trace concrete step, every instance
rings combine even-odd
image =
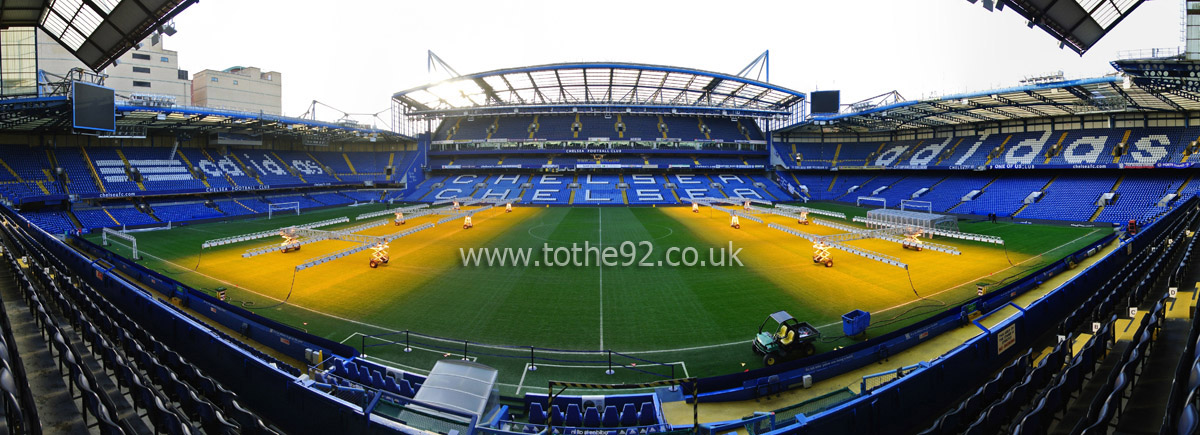
[[[47,344],[43,339],[40,330],[16,285],[15,277],[7,267],[0,267],[0,293],[13,330],[14,341],[13,345],[17,348],[22,359],[42,427],[44,433],[75,434],[86,434],[90,432],[83,423],[81,407],[71,397],[64,379],[59,375],[57,360],[51,353]]]

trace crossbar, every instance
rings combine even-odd
[[[140,260],[140,258],[136,238],[127,234],[107,228],[103,228],[102,233],[102,244],[106,246],[109,244],[107,239],[110,235],[116,238],[123,239],[130,242],[132,246],[132,259],[136,260]]]

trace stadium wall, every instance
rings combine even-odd
[[[1109,278],[1108,272],[1119,269],[1119,265],[1142,252],[1189,208],[1193,208],[1200,200],[1193,198],[1121,245],[1127,248],[1116,250],[1064,284],[1016,313],[990,329],[979,326],[984,332],[937,359],[900,379],[842,404],[812,416],[799,415],[793,424],[768,433],[772,435],[811,433],[847,433],[880,431],[907,432],[918,430],[968,394],[972,387],[986,380],[981,374],[990,374],[1029,349],[1035,339],[1050,331]],[[989,304],[988,316],[1003,305]]]

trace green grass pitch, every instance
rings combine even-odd
[[[424,374],[439,358],[457,358],[466,357],[501,369],[502,393],[545,392],[547,380],[607,383],[645,382],[673,376],[713,376],[762,366],[749,341],[766,315],[781,309],[822,328],[818,352],[855,343],[841,335],[840,315],[858,308],[872,313],[870,336],[879,336],[975,296],[975,282],[1005,283],[1056,260],[1106,235],[1109,229],[962,221],[960,230],[1003,237],[1007,247],[940,238],[933,241],[958,247],[962,256],[904,250],[897,244],[879,240],[859,240],[850,244],[896,257],[910,265],[910,272],[834,249],[835,268],[813,264],[811,242],[744,219],[740,231],[729,227],[729,215],[706,208],[695,214],[687,207],[544,208],[519,207],[509,214],[497,208],[476,214],[473,229],[464,230],[459,219],[392,242],[390,263],[374,270],[368,267],[369,250],[295,273],[293,268],[307,259],[352,246],[349,242],[325,241],[308,244],[299,251],[242,258],[244,250],[279,243],[277,237],[200,250],[202,241],[384,209],[383,204],[306,212],[298,216],[189,225],[166,230],[135,233],[144,265],[206,292],[225,286],[231,299],[262,315],[365,350],[367,357]],[[464,266],[458,248],[530,248],[540,261],[542,248],[575,244],[619,248],[626,240],[636,245],[635,265],[604,267]],[[669,248],[696,248],[707,263],[709,248],[725,248],[732,244],[744,266],[658,266]],[[763,219],[822,236],[841,231],[775,216]],[[438,219],[420,216],[399,227],[390,224],[366,230],[360,234],[385,235]],[[840,204],[811,205],[857,217],[868,209]],[[535,371],[528,370],[531,346],[534,350]],[[609,355],[609,349],[616,373],[607,375]],[[109,248],[127,255],[128,249],[115,243]],[[329,228],[343,228],[364,223],[353,222]]]

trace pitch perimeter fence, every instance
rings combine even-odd
[[[376,354],[386,348],[392,356],[398,351],[404,353],[427,352],[445,358],[452,357],[480,361],[486,360],[491,364],[502,363],[507,366],[524,364],[526,371],[535,372],[546,367],[599,371],[608,375],[618,375],[623,379],[651,380],[674,379],[686,376],[686,369],[682,362],[659,362],[611,350],[577,350],[546,348],[533,346],[499,345],[435,336],[406,330],[379,334],[361,335],[359,351],[364,355]]]

